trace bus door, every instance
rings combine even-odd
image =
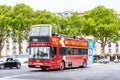
[[[53,68],[57,67],[56,68],[59,67],[58,63],[58,59],[56,55],[57,55],[57,47],[51,47],[51,63],[52,67],[55,67]]]

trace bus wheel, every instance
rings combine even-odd
[[[44,68],[40,68],[43,70],[41,71],[46,71],[46,69]]]
[[[65,64],[62,60],[60,64],[60,70],[64,70],[65,68]]]
[[[83,62],[83,66],[81,67],[86,68],[87,66],[87,61],[85,59]]]

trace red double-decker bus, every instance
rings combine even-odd
[[[62,70],[66,68],[79,67],[85,67],[87,66],[88,58],[88,41],[86,40],[80,40],[80,38],[71,37],[67,36],[61,36],[56,34],[52,34],[52,26],[48,24],[42,24],[38,25],[35,25],[31,27],[31,31],[30,33],[28,46],[29,48],[29,55],[30,55],[28,63],[29,68],[41,68],[42,70],[53,69],[60,69]]]

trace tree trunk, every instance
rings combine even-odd
[[[101,44],[101,49],[102,47],[101,52],[102,59],[103,58],[105,58],[105,54],[106,56],[105,51],[105,45],[103,41]]]
[[[21,41],[22,43],[21,38],[22,37],[19,37],[18,44],[19,54],[23,53],[22,52],[21,47]]]
[[[19,51],[19,54],[21,54],[21,43],[19,41],[18,43],[19,49],[18,47]]]
[[[0,59],[2,56],[1,52],[2,50],[4,45],[2,45],[2,41],[0,41]]]
[[[0,59],[2,57],[1,52],[1,48],[0,51]]]

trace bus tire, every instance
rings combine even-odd
[[[87,61],[85,60],[84,59],[82,68],[86,68],[87,66]]]
[[[64,61],[61,61],[60,66],[60,70],[64,70],[65,69],[65,65]]]
[[[42,71],[46,71],[46,69],[45,68],[41,68]]]

